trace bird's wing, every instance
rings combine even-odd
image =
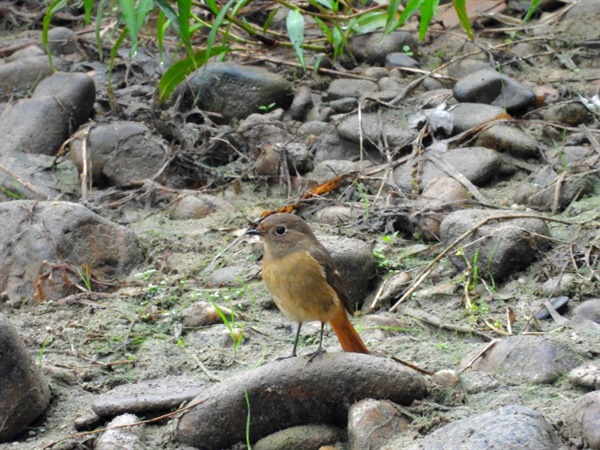
[[[351,300],[348,292],[329,252],[319,242],[319,246],[311,246],[307,251],[321,266],[323,268],[326,279],[333,288],[339,297],[343,302],[347,311],[352,315],[354,312],[354,305]]]

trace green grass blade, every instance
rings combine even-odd
[[[279,10],[281,8],[274,8],[269,14],[263,26],[263,32],[266,32],[269,28],[275,16]]]
[[[405,23],[405,21],[418,11],[425,0],[409,0],[406,6],[399,19],[397,27]]]
[[[522,23],[529,21],[532,16],[537,9],[541,0],[531,0],[531,4],[530,7],[522,21]]]
[[[50,5],[43,19],[42,42],[47,54],[50,66],[53,71],[57,71],[53,63],[52,56],[49,47],[49,41],[48,36],[51,19],[56,12],[61,9],[66,5],[66,0],[54,0]]]
[[[215,309],[215,310],[223,322],[226,326],[233,340],[233,333],[234,329],[231,322],[228,319],[219,306],[213,301],[211,301],[212,304]]]
[[[325,36],[326,39],[329,44],[333,45],[333,40],[332,33],[328,26],[319,18],[318,17],[314,17],[314,19],[317,24]]]
[[[466,9],[466,0],[453,0],[453,4],[460,22],[468,37],[472,40],[474,39],[474,35],[469,19]]]
[[[86,25],[90,23],[92,10],[94,4],[94,0],[84,0],[83,4],[84,4],[85,17],[84,21]]]
[[[219,12],[217,16],[213,21],[211,30],[207,39],[207,43],[206,54],[208,55],[211,51],[215,41],[219,28],[223,23],[228,12],[236,0],[229,0],[223,7]],[[205,58],[208,59],[209,55]]]
[[[136,15],[135,2],[130,0],[117,0],[121,11],[121,15],[125,23],[131,42],[131,55],[137,51],[138,40],[137,19]],[[112,60],[112,54],[111,57]]]
[[[149,13],[153,10],[154,6],[153,0],[139,0],[138,5],[136,9],[136,34],[138,34],[147,17]]]
[[[154,3],[165,16],[170,20],[171,24],[179,36],[182,34],[180,21],[180,17],[166,0],[154,0]]]
[[[191,7],[191,0],[177,0],[178,8],[177,13],[166,0],[154,0],[154,3],[168,19],[183,43],[190,58],[194,54],[191,44],[190,38],[192,31],[190,27],[190,20],[192,16]]]
[[[231,49],[227,46],[220,46],[216,47],[212,47],[209,52],[204,50],[194,53],[193,57],[189,57],[174,64],[163,74],[158,84],[159,95],[161,101],[165,101],[170,95],[178,84],[182,82],[188,74],[192,72],[197,67],[204,65],[211,57],[226,53]]]
[[[387,34],[397,28],[396,23],[397,23],[396,19],[396,15],[398,11],[401,4],[401,0],[391,0],[388,5],[388,8],[386,14],[386,23],[384,32]]]
[[[345,41],[345,37],[343,31],[340,26],[336,24],[333,29],[332,34],[332,43],[334,51],[334,60],[342,56],[343,52],[343,48]]]
[[[125,30],[122,30],[118,38],[115,43],[111,49],[110,59],[109,64],[109,83],[110,81],[112,76],[112,72],[114,65],[115,59],[118,51],[124,41],[124,40],[127,35],[127,29],[123,29]]]
[[[209,8],[211,11],[215,16],[219,14],[219,10],[215,0],[206,0],[206,3]]]
[[[306,65],[302,46],[304,42],[304,33],[305,29],[304,24],[304,18],[298,9],[293,9],[289,11],[286,22],[286,24],[288,35],[291,41],[296,55],[302,66],[304,71],[306,71]]]
[[[104,59],[103,58],[103,50],[101,37],[102,19],[106,0],[99,0],[98,7],[96,13],[95,28],[95,32],[94,30],[95,35],[96,43],[100,60]]]
[[[404,10],[396,23],[392,23],[390,27],[386,28],[387,33],[393,31],[404,24],[412,15],[418,12],[424,2],[430,0],[409,0]]]
[[[164,34],[167,26],[165,18],[166,17],[163,11],[159,9],[159,13],[157,18],[156,31],[156,35],[158,47],[159,55],[159,60],[161,64],[163,63],[164,43]]]
[[[231,16],[235,17],[242,8],[253,1],[254,0],[238,0],[238,1],[235,6],[232,10],[231,12]]]
[[[193,56],[193,50],[191,45],[190,36],[190,30],[191,8],[192,7],[191,0],[178,0],[178,10],[180,22],[180,31],[181,29],[180,37],[183,42],[187,52],[189,56]]]

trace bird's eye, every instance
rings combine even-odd
[[[278,226],[275,230],[276,234],[280,236],[282,236],[287,233],[287,230],[285,226]]]

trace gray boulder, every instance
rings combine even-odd
[[[4,315],[0,313],[0,443],[8,441],[20,433],[47,408],[50,398],[50,390],[40,371],[34,364],[27,350],[18,333]]]
[[[177,88],[174,96],[181,96],[181,107],[186,110],[196,106],[201,109],[221,114],[226,121],[233,119],[242,119],[253,113],[261,113],[259,107],[263,106],[267,107],[273,104],[277,108],[286,108],[290,106],[294,95],[292,84],[282,77],[261,68],[222,62],[209,64],[195,71],[188,80]]]
[[[0,203],[0,230],[11,230],[0,234],[0,292],[4,292],[10,303],[34,299],[38,301],[61,298],[76,292],[75,285],[83,286],[87,280],[96,288],[93,279],[107,281],[121,278],[142,261],[143,256],[135,235],[125,227],[112,223],[79,204],[64,202],[42,202],[19,200],[11,202]]]
[[[564,345],[539,336],[512,336],[498,343],[473,363],[472,369],[490,373],[516,383],[532,383],[537,384],[552,383],[565,373],[577,366],[579,362],[573,351]],[[463,359],[463,365],[467,364],[473,357],[472,353]]]
[[[552,426],[540,413],[525,407],[516,405],[508,405],[451,423],[443,427],[416,443],[405,448],[409,450],[444,450],[448,449],[477,450],[497,448],[510,449],[543,450],[562,450],[564,447]],[[387,449],[398,448],[389,445]]]
[[[168,160],[169,153],[167,144],[160,138],[154,135],[147,126],[138,122],[116,121],[98,125],[91,129],[87,137],[87,169],[95,183],[106,183],[110,185],[126,185],[132,182],[155,177]],[[83,169],[83,140],[79,138],[71,141],[70,150],[72,159],[80,173]]]
[[[80,73],[59,73],[45,79],[39,84],[31,98],[23,100],[7,107],[0,117],[0,151],[0,156],[12,152],[22,152],[51,155],[55,155],[66,139],[82,124],[87,121],[91,113],[95,99],[95,83],[88,75]]]
[[[514,212],[471,209],[452,212],[442,222],[440,226],[441,237],[445,245],[449,245],[465,232],[473,228],[484,220],[490,219],[490,221],[472,232],[459,244],[463,250],[464,256],[451,255],[452,262],[463,271],[466,267],[466,260],[472,265],[476,259],[480,276],[491,277],[496,281],[502,280],[528,266],[549,247],[549,239],[544,238],[550,235],[548,227],[544,221],[534,218],[510,218]]]

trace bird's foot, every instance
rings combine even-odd
[[[276,358],[276,361],[280,361],[292,358],[294,358],[298,355],[295,354],[291,354],[293,355],[285,356],[284,356]]]
[[[319,357],[325,353],[327,352],[323,349],[322,348],[318,348],[314,353],[308,355],[307,354],[308,358],[307,364],[311,362],[316,358]]]

